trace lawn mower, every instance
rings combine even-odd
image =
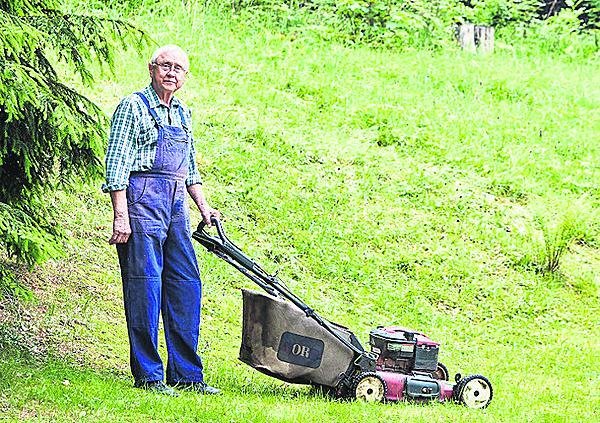
[[[289,290],[276,274],[269,274],[257,263],[242,252],[226,235],[220,220],[212,218],[217,235],[209,234],[205,223],[200,223],[192,237],[208,250],[234,267],[260,287],[264,292],[242,289],[243,305],[242,338],[239,359],[260,372],[290,383],[312,385],[339,399],[359,399],[369,402],[411,400],[415,401],[452,400],[473,408],[485,408],[491,402],[493,393],[490,381],[482,375],[475,374],[464,377],[456,373],[455,383],[450,383],[448,369],[438,361],[439,344],[422,333],[398,326],[381,326],[369,332],[370,351],[365,350],[356,337],[348,328],[324,319]]]

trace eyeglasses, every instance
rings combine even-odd
[[[180,66],[181,65],[170,63],[171,62],[156,63],[156,62],[152,65],[158,66],[163,72],[167,73],[171,71],[172,71],[177,74],[180,75],[187,73],[187,70]]]

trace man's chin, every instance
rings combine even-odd
[[[177,84],[175,83],[167,83],[165,82],[161,84],[162,89],[165,91],[172,91],[170,92],[177,90]]]

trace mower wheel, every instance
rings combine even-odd
[[[384,401],[387,393],[387,387],[385,381],[380,376],[373,372],[360,372],[354,379],[352,390],[353,395],[356,399],[368,402],[380,402]]]
[[[449,374],[448,370],[446,366],[440,362],[438,362],[436,371],[431,374],[431,376],[435,379],[439,380],[448,381],[449,379]]]
[[[475,374],[464,377],[454,386],[453,393],[453,399],[458,402],[470,408],[474,408],[479,409],[487,407],[491,402],[493,395],[493,390],[490,381],[484,376]]]

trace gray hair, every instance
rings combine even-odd
[[[157,58],[164,53],[170,51],[175,51],[183,55],[188,63],[189,66],[189,60],[187,54],[182,48],[178,46],[173,44],[171,44],[160,47],[154,51],[153,55],[151,56],[150,63],[156,63]]]

